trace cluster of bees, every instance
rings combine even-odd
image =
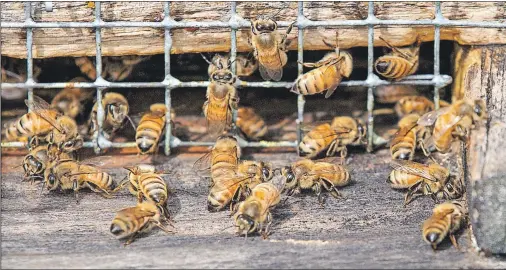
[[[304,190],[312,190],[323,205],[325,191],[337,199],[340,195],[338,188],[350,184],[350,175],[344,164],[348,146],[366,145],[367,127],[362,119],[348,116],[337,116],[331,122],[308,127],[298,147],[301,159],[287,166],[273,168],[269,162],[241,160],[241,150],[236,138],[228,133],[231,127],[233,110],[238,110],[237,126],[248,139],[258,140],[267,133],[265,122],[252,108],[240,107],[235,75],[230,71],[230,56],[215,55],[210,61],[204,57],[209,64],[210,82],[202,109],[207,120],[209,134],[216,134],[217,140],[211,151],[196,162],[194,167],[201,177],[209,178],[208,211],[221,211],[228,206],[232,213],[233,222],[239,235],[258,233],[267,238],[272,222],[272,211],[280,202],[281,194],[293,195]],[[108,198],[127,184],[130,191],[137,199],[137,206],[120,210],[111,224],[110,231],[119,238],[129,238],[126,243],[130,243],[138,233],[157,227],[168,233],[173,233],[171,219],[167,208],[168,188],[161,175],[152,165],[144,164],[125,168],[129,171],[127,180],[116,184],[110,175],[100,170],[95,163],[76,162],[72,153],[83,145],[83,136],[95,136],[98,130],[97,103],[93,108],[84,135],[79,134],[74,118],[82,109],[82,99],[90,97],[75,89],[63,89],[50,104],[36,96],[27,105],[31,110],[7,127],[5,136],[8,141],[24,140],[29,142],[30,152],[23,161],[26,179],[41,179],[49,190],[73,190],[77,196],[79,189],[86,187]],[[481,120],[487,117],[485,105],[482,100],[460,100],[450,104],[441,101],[439,110],[428,98],[420,96],[405,96],[398,101],[393,109],[400,118],[396,132],[392,135],[390,146],[392,171],[387,182],[393,189],[407,189],[404,206],[420,195],[430,195],[434,200],[443,199],[448,201],[435,206],[433,215],[423,224],[423,237],[434,249],[448,235],[456,246],[454,233],[459,229],[466,215],[465,207],[457,199],[461,198],[465,190],[462,179],[450,174],[450,170],[433,161],[429,164],[414,162],[415,151],[420,148],[426,156],[431,157],[431,152],[449,153],[455,140],[466,141],[472,128]],[[277,32],[277,22],[270,18],[260,18],[251,22],[251,43],[254,60],[240,54],[235,60],[238,76],[249,76],[258,68],[263,79],[278,81],[283,77],[283,67],[287,64],[286,39],[292,28],[293,23],[282,36]],[[143,116],[137,126],[128,118],[129,106],[127,100],[120,93],[106,92],[102,100],[105,115],[102,127],[104,137],[110,141],[118,130],[128,119],[136,129],[135,138],[139,154],[156,154],[165,128],[167,112],[174,120],[174,111],[168,112],[164,104],[153,104]],[[298,94],[309,95],[324,93],[326,98],[330,97],[344,77],[349,77],[353,68],[353,59],[350,53],[339,49],[337,33],[335,46],[324,40],[325,44],[336,49],[315,63],[302,63],[314,69],[296,78],[291,91]],[[412,46],[397,49],[382,39],[392,51],[375,61],[375,71],[387,79],[400,80],[415,73],[418,67],[420,39]],[[105,68],[102,76],[122,80],[135,64],[143,59],[121,58],[117,62],[128,68],[114,70]],[[88,58],[79,58],[75,62],[91,80],[97,77],[92,63]],[[323,155],[331,157],[339,153],[340,163],[327,158],[315,160]],[[114,61],[104,66],[115,67]]]

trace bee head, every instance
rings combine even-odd
[[[237,233],[240,235],[246,234],[254,232],[257,226],[253,219],[249,216],[247,215],[241,214],[237,216],[236,220],[235,225],[237,228]]]
[[[252,31],[254,34],[263,33],[269,33],[275,31],[277,28],[277,23],[271,18],[261,18],[252,22]]]
[[[262,170],[262,175],[264,179],[264,180],[268,180],[272,178],[273,176],[273,172],[271,164],[267,163],[261,162]]]
[[[212,81],[221,83],[226,84],[234,84],[235,82],[235,77],[230,70],[226,69],[219,69],[213,73],[211,77]]]
[[[52,190],[56,189],[58,185],[57,184],[57,178],[52,169],[50,169],[49,172],[46,177],[46,183],[48,190]]]

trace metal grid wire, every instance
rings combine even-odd
[[[231,61],[235,60],[237,54],[236,31],[240,28],[250,28],[250,22],[238,16],[236,10],[237,2],[231,2],[230,12],[231,16],[228,22],[217,21],[203,22],[177,22],[170,17],[170,2],[164,2],[164,19],[160,22],[106,22],[101,19],[101,2],[95,1],[95,22],[35,22],[31,17],[31,3],[25,3],[25,22],[3,22],[1,27],[10,28],[25,28],[27,33],[26,45],[27,51],[27,80],[23,83],[4,83],[4,87],[28,88],[28,100],[33,100],[33,88],[65,88],[69,84],[65,82],[49,83],[36,83],[33,79],[33,56],[32,52],[33,38],[33,28],[94,28],[96,32],[96,65],[97,77],[94,82],[77,82],[72,85],[77,88],[97,88],[98,113],[98,134],[92,142],[85,142],[83,147],[93,147],[98,154],[101,149],[111,148],[136,147],[135,141],[122,143],[108,141],[102,135],[102,126],[104,118],[104,109],[102,105],[102,93],[104,89],[112,87],[119,88],[165,88],[166,122],[165,141],[163,142],[165,155],[169,155],[171,148],[186,146],[211,146],[215,142],[182,141],[170,133],[172,129],[170,115],[171,105],[171,90],[184,87],[197,88],[204,88],[209,85],[209,81],[198,81],[182,82],[171,76],[170,52],[172,45],[171,29],[184,28],[231,28]],[[373,91],[376,86],[393,84],[416,85],[429,85],[434,87],[434,102],[437,109],[439,105],[439,90],[452,82],[452,76],[440,74],[440,28],[445,26],[462,27],[506,28],[506,23],[490,22],[450,21],[443,17],[441,10],[440,1],[435,3],[435,18],[431,20],[379,20],[374,15],[374,2],[368,2],[368,17],[364,20],[342,20],[312,21],[307,19],[303,13],[303,2],[298,2],[298,8],[296,24],[298,30],[298,74],[303,74],[303,46],[304,40],[303,29],[311,27],[335,27],[368,26],[368,75],[366,80],[349,81],[341,82],[339,86],[368,86],[367,103],[368,116],[367,123],[367,150],[372,151],[374,145],[380,142],[373,132],[374,124],[373,112],[374,106],[374,98]],[[101,77],[102,70],[101,29],[113,27],[149,27],[165,29],[164,42],[164,59],[165,79],[161,82],[109,82]],[[434,73],[430,74],[409,76],[401,81],[392,82],[381,79],[373,73],[374,53],[374,29],[376,25],[434,26]],[[303,95],[298,95],[297,102],[297,141],[268,141],[250,142],[239,139],[240,147],[297,147],[302,136],[300,127],[303,119],[305,100]],[[294,82],[249,82],[238,80],[237,87],[284,88],[291,88]],[[18,142],[2,142],[0,147],[24,147],[24,143]],[[292,22],[282,21],[277,24],[285,28]],[[233,110],[233,129],[237,116],[237,112]],[[232,71],[235,75],[236,68],[233,64]],[[46,1],[46,11],[50,4]]]

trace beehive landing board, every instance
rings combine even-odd
[[[22,160],[20,156],[2,157],[2,268],[9,268],[127,268],[219,268],[271,267],[312,268],[369,268],[373,267],[406,268],[471,268],[506,268],[506,261],[496,258],[479,257],[472,249],[466,231],[459,238],[459,242],[465,253],[458,251],[445,242],[443,249],[435,253],[422,240],[420,230],[421,222],[429,216],[433,203],[428,197],[414,201],[408,208],[402,208],[403,194],[392,190],[386,185],[385,180],[389,172],[387,150],[381,150],[374,154],[352,153],[348,162],[355,183],[343,189],[346,199],[337,200],[329,197],[324,209],[318,205],[316,197],[310,194],[289,199],[285,204],[274,210],[274,219],[277,224],[272,229],[273,233],[267,241],[257,237],[234,237],[228,212],[210,213],[206,210],[207,183],[199,179],[191,170],[192,163],[202,154],[178,154],[165,158],[159,169],[170,170],[175,174],[164,178],[171,186],[189,192],[177,191],[169,200],[169,208],[175,218],[178,234],[168,235],[156,229],[133,242],[130,246],[125,247],[107,231],[117,209],[135,205],[135,200],[125,189],[112,199],[105,199],[96,194],[82,191],[80,204],[76,204],[72,194],[40,194],[40,186],[21,183],[21,171],[9,169]],[[297,158],[295,153],[265,154],[246,154],[247,158],[271,161],[278,167]],[[137,160],[135,156],[123,156],[112,159],[105,167],[119,180],[125,176],[125,170],[120,167]]]

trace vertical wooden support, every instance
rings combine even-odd
[[[496,253],[506,253],[506,46],[502,45],[472,46],[464,46],[456,45],[454,61],[454,73],[453,100],[464,98],[476,99],[480,98],[486,101],[489,119],[472,131],[469,143],[466,178],[468,185],[469,213],[478,246],[485,251]]]

